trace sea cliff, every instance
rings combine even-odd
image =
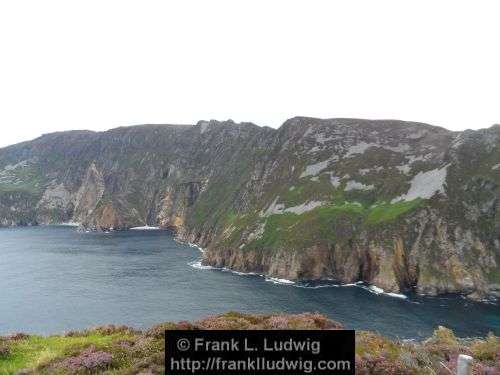
[[[147,125],[117,128],[104,132],[74,131],[48,134],[34,140],[0,149],[0,225],[34,225],[73,221],[88,229],[115,230],[148,225],[173,229],[180,240],[195,243],[206,249],[203,264],[246,272],[255,272],[286,279],[332,279],[341,283],[368,282],[391,292],[415,291],[422,294],[460,293],[475,299],[500,297],[500,222],[497,218],[500,189],[500,125],[477,131],[454,132],[426,124],[391,120],[323,119],[296,117],[287,121],[278,129],[228,121],[201,121],[195,125]]]

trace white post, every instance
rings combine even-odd
[[[458,356],[457,363],[457,375],[472,375],[472,366],[473,358],[470,356],[461,354]]]

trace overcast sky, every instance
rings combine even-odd
[[[103,130],[124,125],[148,123],[194,123],[201,119],[230,119],[277,127],[287,118],[299,115],[328,118],[333,117],[388,118],[422,121],[452,129],[483,128],[500,122],[500,31],[498,21],[500,6],[498,1],[412,1],[313,1],[272,0],[230,1],[124,1],[17,0],[0,2],[0,146],[30,139],[47,132],[75,129]]]

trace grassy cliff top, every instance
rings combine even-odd
[[[293,315],[278,314],[268,315],[249,315],[233,312],[210,317],[194,322],[162,323],[143,332],[124,326],[106,326],[80,331],[68,332],[62,335],[44,336],[17,334],[6,337],[0,337],[0,374],[159,374],[163,374],[164,362],[164,330],[173,329],[195,330],[200,329],[298,329],[342,329],[342,325],[317,313],[308,313]],[[356,333],[356,374],[449,374],[448,369],[455,373],[456,359],[459,353],[471,355],[475,358],[474,374],[497,374],[500,369],[500,339],[492,334],[485,338],[469,340],[461,340],[456,338],[451,330],[439,326],[431,337],[423,342],[392,341],[376,333],[360,331]]]

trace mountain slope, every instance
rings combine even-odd
[[[182,240],[197,243],[206,248],[204,264],[247,272],[256,272],[289,279],[332,279],[342,282],[366,281],[390,291],[415,290],[423,294],[463,293],[473,298],[500,296],[500,250],[497,200],[500,193],[500,125],[477,131],[454,132],[425,124],[390,120],[320,119],[297,117],[287,121],[277,130],[248,123],[201,121],[196,126],[148,125],[120,128],[100,133],[77,131],[49,134],[32,141],[0,149],[0,222],[3,226],[76,221],[86,227],[100,229],[121,229],[148,224],[172,228]]]

